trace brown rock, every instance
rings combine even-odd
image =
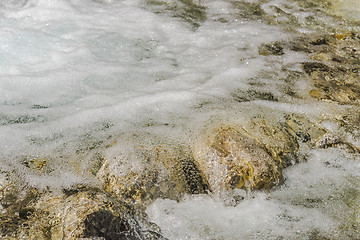
[[[352,32],[348,32],[344,33],[326,34],[324,36],[314,39],[310,38],[299,38],[298,41],[293,42],[289,49],[300,51],[311,53],[310,58],[315,61],[312,61],[302,63],[304,72],[309,76],[312,81],[312,88],[309,92],[310,97],[320,100],[334,101],[342,104],[359,105],[360,93],[359,75],[360,63],[360,39],[358,35]]]
[[[180,199],[186,193],[192,194],[201,193],[205,193],[208,188],[206,181],[204,180],[198,167],[194,160],[190,154],[188,148],[179,145],[157,144],[152,145],[143,141],[142,144],[137,143],[126,147],[120,142],[112,146],[116,153],[110,154],[105,157],[105,162],[96,175],[104,184],[105,190],[113,194],[117,197],[136,204],[139,207],[143,208],[158,198]],[[122,152],[121,149],[127,149]]]
[[[31,189],[26,195],[24,199],[8,209],[7,213],[1,216],[1,226],[12,226],[12,228],[1,232],[2,236],[11,236],[17,239],[78,239],[82,238],[95,239],[162,239],[159,228],[155,225],[147,221],[147,216],[143,213],[135,210],[129,205],[114,198],[108,194],[96,188],[80,187],[66,190],[62,193],[40,192],[35,189]]]
[[[196,160],[209,183],[211,190],[216,191],[222,191],[227,189],[242,188],[247,190],[258,189],[268,189],[277,184],[283,181],[282,169],[288,165],[291,157],[294,157],[298,148],[296,141],[291,135],[275,126],[270,127],[262,120],[255,119],[245,127],[241,126],[222,125],[212,129],[198,139],[195,145],[193,153]]]
[[[284,53],[283,48],[280,42],[272,42],[274,43],[265,44],[261,44],[258,49],[259,56],[260,55],[266,56],[271,55],[283,55]]]

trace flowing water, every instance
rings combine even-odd
[[[293,50],[285,45],[281,53],[259,55],[259,45],[275,42],[289,43],[302,34],[314,35],[337,29],[339,33],[359,30],[353,22],[360,19],[360,6],[358,0],[340,1],[250,0],[239,1],[221,0],[194,1],[186,0],[2,0],[0,6],[0,163],[1,170],[11,172],[28,185],[43,188],[61,188],[80,183],[99,184],[87,167],[93,164],[90,155],[99,149],[106,153],[106,145],[116,139],[126,142],[118,134],[141,132],[182,144],[191,144],[196,134],[213,119],[240,114],[244,117],[259,108],[272,112],[313,114],[326,119],[348,110],[351,106],[315,100],[308,96],[311,84],[308,78],[296,77],[290,83],[286,78],[289,72],[302,72],[301,63],[309,60],[308,53]],[[285,170],[285,184],[268,192],[247,193],[242,190],[234,190],[229,198],[210,194],[187,196],[179,202],[167,199],[159,199],[146,208],[151,220],[159,225],[164,236],[170,239],[360,239],[360,157],[340,148],[306,149],[307,160]],[[335,121],[330,120],[322,123],[324,128],[337,132],[340,127]],[[356,147],[360,145],[356,129],[345,134]],[[47,166],[41,174],[28,166],[36,162]]]

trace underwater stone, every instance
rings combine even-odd
[[[303,66],[304,69],[314,81],[314,85],[315,89],[311,90],[309,94],[312,97],[322,100],[326,99],[338,102],[342,104],[359,104],[360,94],[360,85],[355,81],[356,76],[348,70],[343,68],[336,68],[330,67],[321,63],[312,62],[308,63],[304,63]]]
[[[320,126],[320,122],[318,122],[314,119],[310,119],[303,115],[295,114],[292,114],[285,116],[286,122],[283,126],[288,129],[288,132],[304,145],[304,144],[309,148],[313,148],[317,149],[322,148],[339,148],[344,150],[351,154],[360,154],[360,149],[352,143],[348,141],[345,137],[340,134],[336,132],[333,132]],[[344,119],[348,119],[344,116],[340,123],[345,125]]]
[[[274,96],[271,92],[262,92],[254,90],[249,90],[245,91],[241,90],[236,90],[238,91],[235,91],[231,94],[235,101],[242,102],[246,102],[256,100],[276,101],[278,101],[278,98]]]
[[[348,112],[343,116],[339,119],[339,123],[342,128],[346,131],[352,134],[356,139],[360,139],[360,109],[354,106],[351,108],[350,108]]]

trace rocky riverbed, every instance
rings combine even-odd
[[[126,1],[40,1],[8,1],[3,4],[1,30],[7,43],[1,47],[5,57],[0,62],[2,91],[0,119],[1,139],[0,204],[0,238],[5,239],[236,239],[360,239],[360,38],[359,23],[360,9],[352,11],[341,1],[320,0],[306,1],[284,0],[228,1],[156,0]],[[219,216],[221,222],[217,223],[211,213]],[[355,1],[352,8],[360,7]]]

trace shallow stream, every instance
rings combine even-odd
[[[360,148],[359,100],[348,95],[321,97],[322,92],[313,89],[318,86],[306,73],[305,62],[327,61],[326,52],[315,56],[317,50],[298,50],[307,39],[333,38],[339,47],[350,36],[355,60],[350,63],[344,54],[345,63],[359,67],[359,34],[360,6],[358,1],[300,0],[70,0],[5,0],[0,2],[0,164],[2,171],[9,172],[24,185],[43,189],[64,188],[79,184],[99,186],[101,182],[93,174],[97,159],[93,156],[100,153],[108,159],[119,153],[110,146],[115,142],[129,142],[129,135],[151,142],[191,146],[208,125],[219,122],[247,122],[255,116],[262,115],[271,123],[291,114],[302,114],[352,147],[327,146],[315,148],[300,145],[299,161],[284,171],[285,181],[271,190],[250,192],[241,189],[186,196],[181,200],[158,199],[146,207],[146,213],[161,229],[163,236],[172,239],[360,239],[360,156],[354,149]],[[355,86],[360,86],[358,74],[354,76]]]

